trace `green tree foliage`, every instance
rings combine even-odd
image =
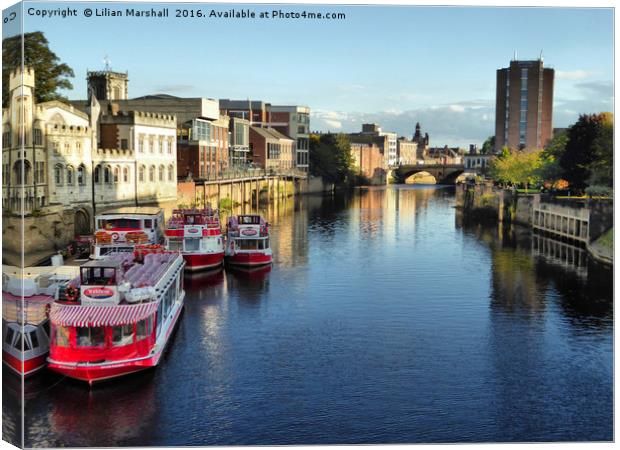
[[[548,180],[552,185],[554,181],[561,179],[564,175],[564,171],[560,164],[560,159],[564,152],[568,139],[568,135],[566,129],[554,135],[554,137],[550,140],[548,142],[541,154],[542,162],[541,175],[544,180]]]
[[[584,189],[589,182],[600,181],[611,183],[612,167],[613,132],[612,117],[610,113],[581,115],[576,123],[569,128],[567,135],[567,140],[564,151],[558,160],[564,172],[563,177],[567,179],[571,185],[578,189]]]
[[[348,137],[344,134],[334,134],[330,133],[318,135],[314,134],[310,136],[309,157],[311,175],[320,176],[326,181],[336,183],[344,183],[349,181],[352,175],[352,159],[350,143]]]
[[[22,35],[24,42],[24,66],[35,69],[36,84],[35,95],[37,103],[53,100],[65,100],[67,99],[58,93],[58,89],[72,89],[72,83],[66,78],[75,76],[73,70],[66,63],[61,63],[57,55],[49,48],[47,40],[42,32],[38,31],[3,39],[2,52],[2,82],[4,87],[2,101],[3,107],[7,107],[9,96],[9,73],[20,67],[22,63]]]
[[[510,184],[514,186],[523,185],[526,189],[530,186],[538,183],[542,180],[541,173],[543,165],[542,150],[534,151],[517,151],[509,152],[503,151],[501,156],[496,157],[491,161],[490,172],[492,177],[497,181]]]
[[[481,154],[490,154],[494,153],[495,143],[495,136],[489,136],[484,142],[481,149]]]

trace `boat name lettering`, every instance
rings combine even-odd
[[[87,289],[84,291],[84,295],[85,295],[92,298],[99,299],[108,298],[113,296],[114,295],[114,291],[110,289],[103,287],[105,288],[93,288]]]
[[[252,236],[257,234],[257,231],[253,229],[245,229],[241,231],[241,234],[247,236]]]

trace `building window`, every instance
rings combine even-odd
[[[71,155],[71,150],[70,143],[65,143],[64,146],[64,154],[67,155]]]
[[[164,141],[164,137],[162,136],[161,135],[158,139],[158,145],[159,153],[161,154],[163,153]]]
[[[67,185],[73,185],[73,174],[74,170],[72,166],[67,166],[66,173],[66,177]]]
[[[85,181],[85,169],[84,165],[80,165],[77,170],[77,179],[78,185],[83,186],[86,184]]]
[[[93,177],[95,183],[99,183],[100,181],[100,167],[99,165],[95,167]]]
[[[143,153],[144,151],[144,135],[140,135],[139,138],[139,144],[138,148],[140,153]]]
[[[45,164],[44,162],[36,162],[35,173],[35,183],[43,183],[45,182],[44,178]]]
[[[123,181],[124,183],[128,183],[129,181],[129,169],[126,167],[124,167],[123,170]]]
[[[172,165],[171,164],[168,168],[168,181],[172,182],[173,180],[174,182],[174,166]]]
[[[109,166],[106,166],[104,169],[104,183],[110,183],[111,181],[111,171]]]
[[[168,138],[168,153],[171,154],[173,153],[174,147],[174,142],[172,138]]]
[[[144,182],[145,176],[145,166],[143,165],[141,165],[139,169],[139,178],[138,178],[140,182]]]
[[[120,175],[120,171],[119,167],[114,167],[113,172],[113,181],[115,184],[119,182]]]
[[[128,149],[128,140],[126,139],[121,139],[121,149],[126,150]]]
[[[42,145],[42,130],[38,128],[35,128],[34,131],[34,144],[39,146]]]
[[[154,152],[154,138],[151,134],[151,136],[149,136],[149,152],[152,153]]]
[[[59,164],[55,166],[54,171],[54,175],[55,183],[58,187],[63,185],[63,174],[64,170],[62,165]]]
[[[81,142],[76,142],[76,151],[78,156],[81,156],[82,154],[82,147]]]
[[[149,180],[150,182],[154,182],[155,180],[155,166],[151,166],[149,170]]]
[[[164,178],[165,172],[165,167],[162,165],[160,165],[159,168],[159,181],[165,181],[165,176]]]
[[[7,148],[11,146],[11,132],[9,131],[7,131],[3,133],[3,147],[5,147]]]

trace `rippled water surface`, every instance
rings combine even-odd
[[[507,230],[464,223],[454,206],[454,190],[400,186],[360,190],[351,196],[309,197],[265,210],[271,224],[275,262],[271,270],[254,272],[222,271],[196,275],[186,280],[186,309],[165,361],[155,370],[90,389],[85,385],[45,372],[26,382],[25,444],[31,446],[181,445],[607,440],[613,439],[612,369],[613,343],[612,273],[590,262],[582,249],[535,236],[527,230]],[[20,435],[20,420],[8,410],[19,407],[16,385],[3,373],[3,432],[7,437]]]

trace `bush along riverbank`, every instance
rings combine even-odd
[[[470,220],[491,223],[515,224],[525,226],[560,240],[572,241],[584,245],[592,258],[606,265],[613,265],[613,200],[609,198],[563,198],[541,193],[529,194],[510,189],[500,189],[487,182],[487,184],[459,184],[456,188],[456,207],[462,210],[463,216]]]

